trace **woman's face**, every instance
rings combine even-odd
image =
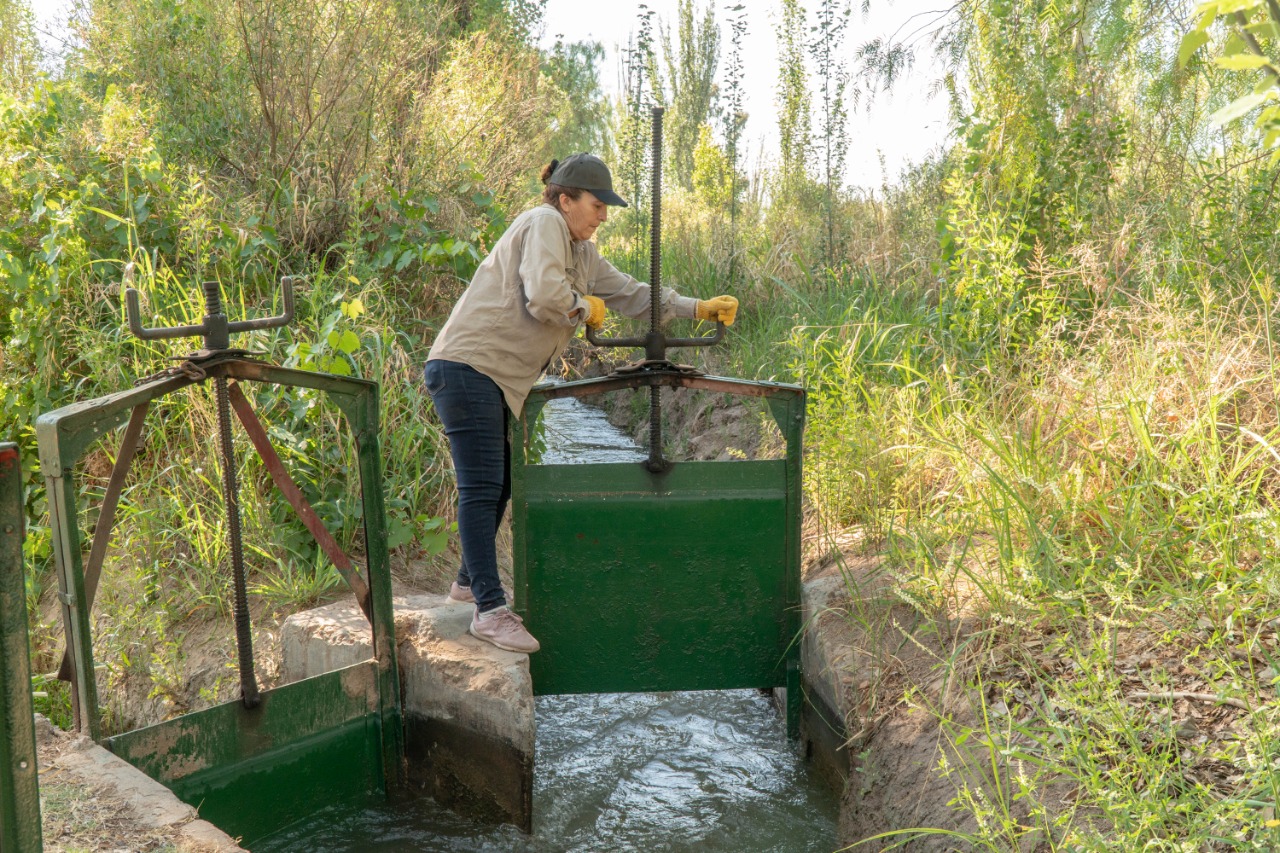
[[[607,205],[585,189],[577,199],[572,199],[566,194],[560,194],[560,206],[573,239],[578,240],[589,240],[599,226],[607,220]]]

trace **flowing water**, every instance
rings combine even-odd
[[[254,853],[374,853],[378,851],[430,851],[502,853],[649,853],[653,851],[722,851],[726,853],[824,853],[835,848],[836,795],[807,770],[770,699],[757,690],[537,697],[533,834],[467,820],[429,802],[330,809],[253,847]],[[641,460],[646,457],[597,410],[574,400],[556,400],[544,409],[548,463],[621,462]]]

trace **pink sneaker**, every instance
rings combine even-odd
[[[504,605],[482,614],[477,610],[474,614],[469,630],[470,634],[505,650],[529,654],[539,650],[540,644],[523,625],[521,617]]]
[[[475,599],[470,587],[462,587],[455,580],[451,586],[448,598],[450,602],[455,603],[475,604]],[[512,592],[504,586],[503,591],[505,599],[509,604],[514,600]]]

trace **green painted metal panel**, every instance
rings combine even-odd
[[[679,463],[664,474],[652,474],[639,464],[525,466],[520,479],[518,520],[525,533],[518,544],[517,596],[529,627],[543,646],[530,660],[535,692],[541,694],[767,687],[787,685],[786,653],[794,632],[789,579],[786,462],[780,461]]]
[[[801,471],[805,392],[797,386],[707,376],[658,365],[645,365],[609,376],[535,388],[513,426],[512,517],[516,606],[543,647],[529,659],[536,693],[609,692],[786,687],[788,735],[797,737],[801,697],[799,685]],[[773,461],[679,462],[659,474],[638,463],[599,465],[539,465],[531,449],[535,423],[548,400],[659,386],[765,399],[786,443],[785,459]]]
[[[30,671],[30,657],[22,554],[23,514],[21,461],[17,445],[0,442],[0,853],[36,853],[42,849],[40,813]]]
[[[382,719],[379,706],[379,676],[376,661],[370,661],[263,692],[261,705],[249,710],[237,700],[108,739],[105,744],[118,755],[172,789],[183,800],[200,809],[200,814],[234,836],[260,837],[335,801],[349,802],[384,792]]]
[[[377,714],[370,714],[270,753],[183,779],[171,786],[179,798],[197,808],[200,815],[251,848],[254,842],[333,804],[358,805],[386,797],[380,774],[381,746]]]

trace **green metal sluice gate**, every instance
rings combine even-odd
[[[539,389],[528,403],[513,437],[513,559],[517,602],[542,649],[529,659],[537,694],[599,693],[787,687],[788,733],[796,736],[799,716],[799,585],[800,456],[805,396],[797,387],[697,375],[652,365],[643,371]],[[548,399],[586,396],[639,387],[678,387],[765,398],[786,440],[787,455],[781,460],[681,462],[655,466],[647,463],[535,464],[529,440],[539,410]]]
[[[662,108],[653,108],[651,157],[650,328],[644,337],[604,339],[588,328],[586,337],[595,346],[643,348],[646,356],[606,377],[535,388],[513,430],[512,477],[513,568],[517,605],[543,648],[529,660],[536,694],[635,692],[787,687],[787,732],[797,735],[801,700],[799,687],[801,464],[805,393],[796,386],[713,377],[667,360],[666,348],[712,346],[724,338],[723,322],[711,336],[672,339],[663,334],[660,315]],[[765,399],[787,445],[784,460],[673,462],[663,456],[661,389],[684,388]],[[531,442],[539,413],[548,400],[648,387],[650,396],[648,458],[643,463],[537,465]]]
[[[204,335],[204,347],[171,368],[125,391],[52,411],[36,419],[41,468],[46,481],[62,615],[68,643],[59,676],[70,682],[76,728],[165,785],[229,834],[251,840],[312,813],[323,804],[383,795],[399,783],[404,754],[378,437],[378,387],[374,382],[277,367],[255,360],[247,351],[230,348],[231,333],[282,326],[292,318],[292,281],[282,281],[285,310],[281,316],[230,323],[223,313],[217,283],[205,284],[206,313],[202,325],[146,330],[139,324],[137,291],[126,289],[130,329],[144,340]],[[209,382],[214,388],[234,602],[233,606],[241,698],[130,732],[103,736],[89,619],[120,495],[139,444],[146,413],[154,401],[193,385]],[[231,434],[232,409],[274,481],[343,576],[372,627],[374,657],[364,663],[260,692],[255,674],[240,526],[238,486]],[[341,411],[355,440],[361,486],[368,574],[362,574],[325,529],[276,454],[240,383],[250,382],[320,391]],[[95,440],[127,423],[99,511],[87,564],[83,561],[74,466]]]

